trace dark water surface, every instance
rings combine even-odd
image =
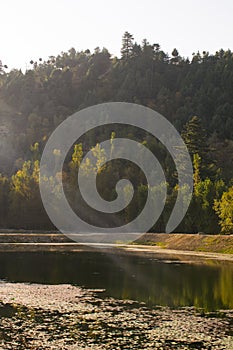
[[[131,299],[144,302],[150,306],[159,305],[175,307],[184,306],[194,306],[203,308],[208,311],[223,309],[233,309],[233,263],[227,262],[207,261],[201,264],[182,263],[176,260],[160,260],[155,257],[143,257],[134,255],[105,253],[99,252],[75,252],[63,253],[47,252],[31,253],[27,252],[23,253],[16,252],[12,253],[0,253],[0,280],[12,282],[29,282],[51,284],[67,283],[89,288],[105,289],[105,295],[121,299]]]

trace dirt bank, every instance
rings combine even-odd
[[[106,250],[113,249],[117,251],[123,251],[130,252],[134,254],[147,254],[183,256],[183,259],[190,256],[198,258],[204,257],[203,258],[223,260],[233,261],[233,235],[226,236],[220,235],[183,234],[164,234],[146,233],[139,240],[130,245],[121,245],[112,246],[101,244],[95,247],[99,249]],[[55,233],[37,233],[33,232],[29,233],[24,232],[20,233],[9,232],[5,233],[1,232],[0,235],[0,252],[44,252],[48,251],[63,252],[68,252],[91,251],[96,248],[87,245],[82,245],[72,241],[63,234]]]
[[[193,234],[167,234],[145,233],[141,238],[137,240],[137,244],[153,245],[168,249],[181,250],[186,251],[209,252],[220,253],[233,254],[233,235],[215,235]]]

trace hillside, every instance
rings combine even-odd
[[[163,51],[159,44],[151,44],[146,39],[140,44],[136,43],[130,33],[125,32],[122,39],[121,57],[113,57],[106,48],[96,48],[93,53],[88,50],[78,52],[74,48],[45,60],[41,57],[30,60],[30,67],[24,72],[14,69],[9,72],[0,64],[0,200],[1,207],[0,218],[0,227],[32,229],[54,229],[45,213],[40,199],[38,186],[39,178],[39,162],[45,144],[53,130],[71,114],[86,107],[105,102],[116,101],[131,102],[147,106],[159,112],[171,122],[181,134],[188,147],[193,162],[194,172],[194,194],[189,211],[179,227],[177,232],[191,232],[232,233],[233,227],[232,207],[233,183],[233,53],[229,50],[225,51],[221,49],[213,54],[208,52],[194,53],[192,59],[183,58],[175,48],[170,55]],[[129,137],[147,146],[158,158],[166,174],[168,193],[165,211],[152,231],[163,233],[166,221],[171,211],[177,196],[177,176],[173,161],[165,148],[149,134],[131,127],[121,128],[116,125],[96,131],[77,141],[78,146],[71,149],[64,168],[67,190],[72,198],[74,181],[81,161],[87,151],[93,148],[97,154],[96,144],[111,137]],[[100,170],[102,177],[99,188],[108,200],[113,200],[116,193],[112,182],[117,180],[116,175],[123,177],[128,176],[132,178],[137,191],[131,209],[127,209],[120,215],[120,219],[132,219],[140,212],[146,197],[145,177],[131,166],[121,167],[116,163]],[[73,207],[80,208],[80,196]],[[109,174],[114,174],[110,187],[108,179]]]

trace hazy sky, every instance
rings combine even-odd
[[[126,30],[133,34],[136,41],[141,44],[142,39],[147,38],[150,43],[159,43],[164,51],[170,54],[173,48],[177,48],[182,56],[191,56],[193,52],[206,50],[212,53],[221,48],[233,50],[233,0],[145,0],[141,1],[135,0],[92,0],[88,1],[72,0],[5,0],[0,2],[1,10],[0,31],[1,35],[0,60],[11,68],[15,67],[24,69],[31,59],[35,60],[41,57],[46,60],[50,55],[56,55],[73,47],[80,51],[88,48],[92,51],[96,47],[106,47],[114,55],[120,55],[121,39],[122,35]]]

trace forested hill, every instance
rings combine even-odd
[[[9,147],[9,154],[5,156],[1,153],[0,172],[13,171],[11,159],[25,158],[31,145],[46,138],[56,126],[70,114],[85,107],[107,101],[121,101],[132,102],[148,106],[161,113],[175,125],[180,131],[185,123],[194,115],[199,117],[208,135],[215,144],[221,142],[218,148],[224,147],[227,153],[232,153],[232,144],[228,141],[223,145],[221,141],[227,140],[233,140],[233,54],[230,50],[226,51],[221,50],[212,55],[207,52],[193,54],[191,61],[180,56],[178,50],[174,49],[170,56],[161,49],[159,44],[151,44],[145,39],[140,46],[134,42],[132,35],[126,32],[122,38],[121,58],[112,57],[108,50],[96,48],[93,54],[88,50],[78,52],[73,48],[45,61],[41,58],[31,60],[25,73],[20,70],[13,69],[8,74],[1,64],[0,87],[0,127],[1,139],[5,141],[4,150]]]
[[[39,176],[39,162],[42,150],[51,132],[67,117],[73,113],[86,107],[104,102],[117,101],[131,102],[147,106],[159,112],[170,121],[182,134],[192,157],[194,169],[194,194],[189,211],[179,228],[180,232],[199,232],[197,231],[233,233],[233,71],[233,52],[220,50],[214,54],[206,52],[193,54],[192,59],[183,58],[175,48],[169,56],[162,50],[159,44],[151,44],[145,39],[140,45],[135,42],[132,35],[126,31],[122,39],[121,57],[113,57],[106,48],[96,48],[93,53],[88,50],[78,52],[73,48],[56,56],[51,56],[47,61],[39,57],[28,62],[28,68],[25,72],[15,69],[8,72],[6,62],[0,63],[0,227],[47,228],[51,226],[42,206],[38,188]],[[177,195],[176,176],[171,160],[157,142],[148,142],[153,152],[159,150],[160,160],[166,172],[168,185],[168,197],[166,210],[153,230],[162,231]],[[82,141],[71,152],[65,168],[67,182],[72,189],[77,171],[86,148]],[[124,216],[131,219],[141,210],[139,204],[144,201],[147,191],[140,182],[140,176],[134,176],[137,191],[136,200],[131,210],[126,209]],[[116,194],[107,187],[104,177],[100,184],[110,200]],[[108,174],[115,169],[110,166],[101,172]],[[108,129],[103,136],[110,138],[112,129]],[[125,129],[126,134],[131,136],[135,130]],[[147,142],[149,135],[144,135],[140,142]],[[128,174],[134,174],[134,170],[127,168]],[[118,130],[114,130],[116,136],[120,136]]]

